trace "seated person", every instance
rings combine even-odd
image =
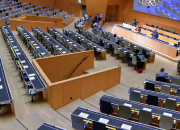
[[[135,31],[140,32],[141,32],[141,29],[138,25],[135,30]]]
[[[119,44],[118,38],[116,34],[114,34],[114,36],[116,44],[120,45]]]
[[[144,64],[145,63],[141,62],[141,58],[139,56],[139,50],[136,50],[135,54],[137,61],[137,67],[138,69],[142,69],[144,65]]]
[[[160,73],[159,71],[156,75],[156,77],[167,78],[169,76],[163,72],[166,70],[163,68],[161,68]]]
[[[84,19],[87,20],[89,19],[88,14],[87,12],[84,16]]]
[[[98,30],[102,31],[101,25],[99,23],[98,26]]]
[[[159,34],[158,33],[155,29],[154,32],[150,35],[153,35],[151,36],[158,39]]]

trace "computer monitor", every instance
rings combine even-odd
[[[4,8],[3,12],[7,12],[6,11]]]
[[[150,82],[146,82],[145,87],[146,91],[147,90],[155,91],[155,84]]]
[[[6,16],[8,16],[8,13],[6,13]]]
[[[17,17],[17,15],[14,16]]]
[[[93,121],[93,130],[107,130],[106,127],[106,125],[99,122]]]
[[[16,8],[21,8],[19,6]]]
[[[26,11],[28,8],[25,8]]]
[[[13,10],[11,8],[8,10]]]
[[[100,14],[100,18],[103,18],[103,14]]]
[[[0,13],[2,13],[2,10],[0,10]]]
[[[155,106],[158,106],[158,97],[156,96],[148,95],[147,98],[147,104]]]

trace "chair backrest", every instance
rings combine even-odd
[[[128,121],[131,117],[131,108],[129,107],[120,105],[119,108],[119,117],[121,118],[128,119]]]
[[[162,88],[161,89],[160,92],[163,93],[170,94],[170,86],[164,85],[160,87]]]
[[[132,63],[133,65],[137,65],[137,58],[138,57],[134,56],[132,58]]]
[[[175,84],[180,85],[180,79],[178,78],[172,78],[171,81],[172,84]]]
[[[173,110],[176,110],[177,101],[170,99],[166,99],[165,106],[165,108]]]
[[[166,78],[162,77],[156,77],[156,81],[165,82],[166,82]]]
[[[129,44],[126,40],[124,43],[124,48],[129,48]]]
[[[176,93],[176,96],[180,96],[180,89],[178,89]]]
[[[151,105],[158,106],[158,97],[150,95],[148,95],[147,98],[146,103],[147,101],[147,104]]]
[[[130,100],[138,102],[140,102],[141,98],[140,93],[136,92],[130,92],[130,97],[129,95]]]
[[[144,124],[148,124],[148,126],[151,122],[152,118],[152,113],[147,111],[141,110],[140,109],[139,116],[139,122]]]
[[[93,130],[107,130],[106,127],[106,125],[95,121],[93,121]]]
[[[164,129],[171,130],[173,126],[173,120],[175,120],[171,117],[166,116],[162,115],[160,119],[159,126]]]
[[[146,82],[145,87],[146,91],[147,90],[155,91],[155,84],[151,82]]]
[[[100,110],[102,113],[111,114],[112,112],[112,107],[110,102],[102,101],[100,101]]]

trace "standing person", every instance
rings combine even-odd
[[[87,12],[84,16],[85,20],[88,20],[89,19],[88,14]]]
[[[114,36],[116,44],[120,45],[119,44],[118,38],[116,34],[114,34]]]
[[[132,24],[135,26],[137,26],[137,22],[135,18]]]
[[[99,14],[97,14],[96,18],[95,16],[95,21],[99,23]]]
[[[135,54],[137,61],[137,67],[138,69],[142,69],[144,64],[145,63],[141,62],[141,60],[139,56],[139,50],[136,50]]]

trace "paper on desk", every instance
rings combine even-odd
[[[163,115],[170,117],[172,117],[172,114],[164,112]]]
[[[132,126],[124,124],[122,124],[121,128],[127,130],[131,130]]]
[[[24,65],[26,66],[23,66],[23,68],[28,68],[28,65]]]
[[[82,112],[78,115],[81,117],[86,118],[90,115]]]
[[[3,87],[4,86],[0,85],[0,89],[3,89]]]
[[[35,79],[35,77],[29,77],[29,78],[31,81]]]
[[[151,112],[152,110],[148,108],[143,108],[144,112],[145,111]]]
[[[131,109],[132,105],[130,104],[124,103],[124,106],[130,107]]]
[[[110,121],[107,119],[101,118],[100,117],[99,122],[106,124]]]
[[[20,62],[22,63],[22,64],[27,62],[24,60]]]

